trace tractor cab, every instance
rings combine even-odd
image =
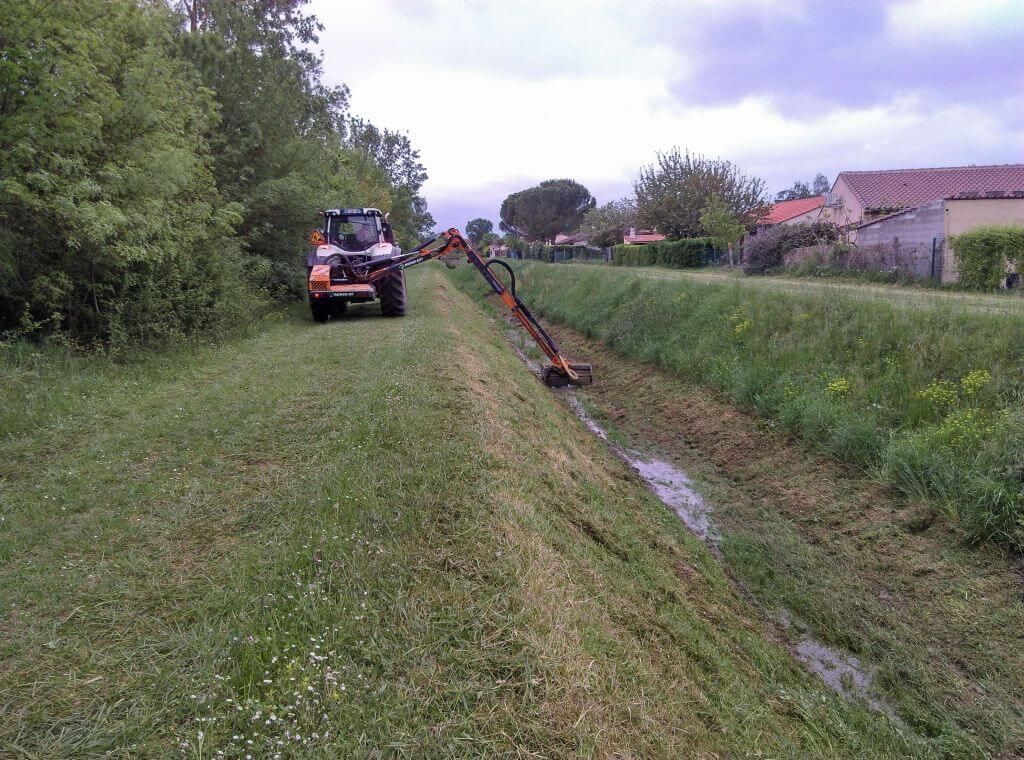
[[[325,213],[324,236],[328,243],[336,246],[347,252],[357,253],[362,252],[379,243],[387,242],[384,230],[386,223],[377,209],[341,209]]]
[[[380,210],[373,208],[340,208],[321,212],[324,220],[322,229],[313,233],[309,239],[315,248],[310,252],[307,262],[308,267],[320,264],[330,264],[336,267],[343,263],[350,264],[360,264],[391,259],[401,254],[401,250],[395,245],[393,229]]]
[[[377,244],[394,244],[393,230],[380,210],[373,208],[345,208],[325,211],[323,235],[328,244],[336,246],[344,251],[352,253],[360,253]]]

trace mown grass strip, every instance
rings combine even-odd
[[[841,290],[786,292],[707,278],[652,279],[620,269],[528,263],[519,267],[520,280],[531,306],[542,315],[600,339],[626,355],[661,366],[712,387],[828,453],[876,473],[913,496],[928,500],[958,524],[968,540],[994,540],[1019,549],[1024,548],[1024,339],[1024,315],[991,312],[938,297],[930,305],[910,310]],[[470,272],[454,272],[457,281],[475,289]]]
[[[383,320],[367,312],[321,327],[297,316],[255,338],[200,352],[169,371],[162,361],[132,369],[136,384],[113,382],[90,397],[35,412],[37,424],[4,440],[0,584],[4,632],[0,661],[7,688],[0,709],[0,745],[24,756],[130,755],[339,756],[406,754],[417,756],[652,756],[713,755],[925,757],[950,748],[969,754],[977,748],[965,735],[929,739],[906,733],[866,706],[848,703],[800,668],[737,594],[717,563],[633,475],[524,369],[476,307],[434,268],[412,276],[412,311],[404,320]],[[39,366],[38,382],[59,388],[62,371]],[[101,364],[96,371],[113,381],[119,372]]]

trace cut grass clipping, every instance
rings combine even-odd
[[[684,756],[875,757],[979,754],[968,736],[949,734],[925,740],[861,704],[846,701],[800,667],[732,588],[717,562],[611,453],[523,367],[475,304],[449,284],[441,268],[425,267],[410,274],[411,314],[403,320],[381,320],[372,306],[326,326],[312,323],[304,309],[253,338],[116,367],[103,359],[61,360],[44,352],[16,351],[0,363],[4,387],[38,388],[41,392],[14,396],[0,455],[0,657],[5,686],[0,708],[0,747],[13,756],[275,757]]]
[[[655,280],[626,270],[529,262],[516,266],[524,296],[537,313],[599,339],[624,354],[665,368],[724,392],[735,401],[830,454],[880,474],[908,494],[934,504],[959,525],[968,541],[993,540],[1024,551],[1024,312],[985,309],[983,300],[953,301],[936,293],[934,301],[905,308],[896,302],[860,297],[855,288],[814,288],[805,293],[753,287],[723,279],[674,277]],[[484,292],[467,268],[451,273],[459,284]]]

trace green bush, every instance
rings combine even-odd
[[[1024,424],[1019,399],[1024,396],[1021,353],[1024,348],[1024,312],[994,312],[937,299],[935,305],[916,308],[863,297],[856,292],[785,292],[737,282],[712,283],[690,279],[651,280],[597,267],[587,269],[518,264],[520,285],[535,313],[599,339],[621,353],[659,366],[717,390],[831,455],[877,473],[908,494],[925,499],[952,518],[969,540],[995,540],[1024,551]],[[476,288],[472,272],[455,272],[458,282]]]
[[[82,345],[115,345],[123,341],[156,344],[225,324],[226,314],[248,310],[259,297],[245,292],[236,259],[242,255],[233,230],[240,220],[241,207],[223,202],[216,186],[206,141],[217,121],[210,92],[199,86],[188,64],[172,57],[165,42],[174,29],[174,18],[149,4],[87,0],[73,12],[62,12],[56,26],[30,4],[17,4],[4,45],[8,80],[25,83],[6,92],[0,113],[0,143],[8,147],[0,155],[0,334],[38,338],[60,334],[60,339]]]
[[[659,266],[673,268],[695,268],[715,262],[717,254],[709,238],[691,238],[638,245],[618,245],[613,248],[612,263],[617,266]]]
[[[824,242],[832,242],[838,239],[838,230],[833,224],[826,222],[816,222],[811,224],[787,225],[779,224],[748,238],[743,249],[743,269],[746,274],[762,274],[782,266],[785,254],[797,248]]]
[[[994,289],[999,287],[1005,277],[1008,264],[1019,265],[1024,259],[1024,226],[1012,225],[1008,226],[986,226],[949,238],[957,262],[960,281],[964,286],[977,289]]]

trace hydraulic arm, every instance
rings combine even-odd
[[[511,267],[501,260],[484,261],[457,229],[451,228],[400,257],[381,264],[376,267],[359,265],[345,266],[347,277],[354,283],[372,283],[396,271],[405,269],[428,260],[448,255],[463,255],[481,274],[493,290],[531,336],[551,362],[544,368],[542,380],[550,386],[583,385],[592,383],[592,367],[588,364],[573,363],[563,356],[555,342],[536,319],[515,292],[515,275]],[[510,288],[506,288],[490,269],[493,264],[498,264],[505,268],[511,276]]]

